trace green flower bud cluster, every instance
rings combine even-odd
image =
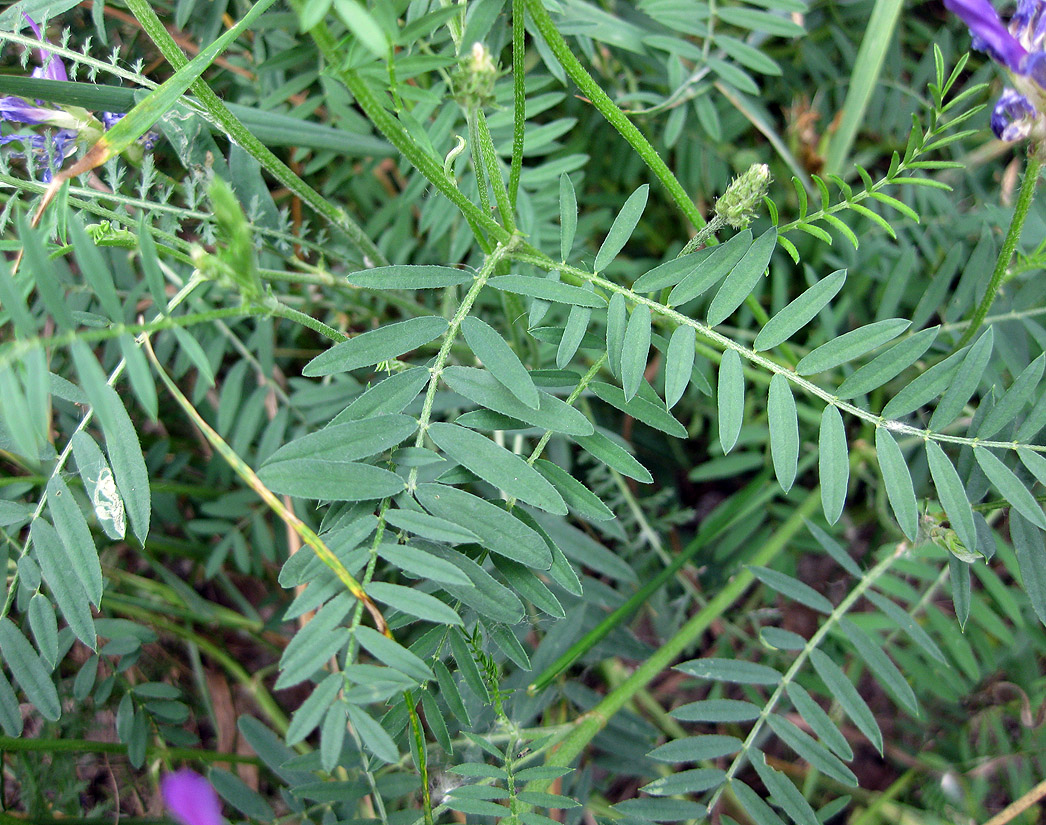
[[[466,110],[488,107],[494,103],[495,98],[494,89],[496,81],[500,73],[494,63],[490,51],[484,44],[476,42],[467,56],[461,59],[453,78],[455,100]]]
[[[753,164],[749,169],[735,179],[715,204],[715,213],[720,222],[737,229],[745,228],[755,215],[755,211],[765,195],[772,180],[768,166],[764,164]]]

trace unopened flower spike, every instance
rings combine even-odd
[[[750,168],[735,179],[715,204],[715,215],[724,223],[734,228],[739,229],[746,227],[754,216],[757,208],[766,194],[771,180],[769,168],[766,164],[753,164]]]
[[[1010,74],[1012,88],[1005,88],[991,115],[991,127],[998,139],[1015,141],[1030,137],[1042,140],[1046,135],[1046,122],[1043,117],[1046,107],[1046,2],[1042,0],[1019,0],[1008,27],[1004,25],[998,13],[988,0],[944,0],[945,6],[965,22],[971,33],[973,47],[986,53]]]
[[[225,821],[221,814],[221,806],[216,793],[208,781],[201,775],[189,769],[182,769],[174,773],[166,775],[161,782],[161,792],[167,809],[180,825],[224,825]]]

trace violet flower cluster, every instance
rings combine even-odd
[[[220,803],[214,789],[204,777],[189,769],[182,769],[164,777],[161,783],[161,791],[166,807],[180,825],[224,825],[225,821],[222,816]]]
[[[1046,2],[1042,0],[1020,0],[1008,27],[1004,25],[990,0],[944,0],[945,6],[965,22],[973,37],[972,47],[986,53],[1010,73],[1012,85],[1004,90],[991,115],[991,127],[998,138],[1014,142],[1031,136],[1041,141],[1046,135],[1046,122],[1043,117],[1046,107]]]
[[[90,112],[79,107],[47,107],[40,101],[33,103],[12,95],[0,97],[0,122],[52,127],[47,133],[19,132],[0,136],[0,147],[16,142],[22,145],[23,151],[8,152],[9,157],[25,157],[29,154],[42,167],[40,176],[43,183],[49,183],[66,158],[75,152],[77,143],[92,143],[124,115],[104,111],[99,122]],[[32,70],[31,77],[60,81],[68,81],[68,73],[62,60],[45,49],[36,49],[36,58],[40,65]],[[145,151],[151,150],[159,136],[154,132],[149,132],[139,141]],[[37,40],[43,41],[41,30],[34,20],[24,15]]]

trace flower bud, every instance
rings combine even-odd
[[[491,105],[495,101],[494,87],[499,74],[489,50],[484,44],[476,42],[467,56],[462,59],[454,75],[455,100],[465,109],[473,109]]]
[[[734,180],[715,204],[715,214],[724,223],[738,229],[747,226],[767,191],[772,179],[767,164],[753,164],[749,169]]]

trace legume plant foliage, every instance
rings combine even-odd
[[[0,13],[0,218],[5,256],[0,265],[0,545],[6,578],[0,626],[0,822],[356,823],[743,823],[1035,823],[1043,796],[1046,621],[1045,213],[1034,197],[1043,157],[1043,13],[1039,0],[997,10],[982,2],[704,0],[21,0]]]

